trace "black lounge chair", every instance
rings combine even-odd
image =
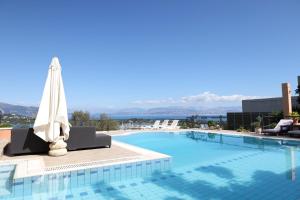
[[[49,144],[36,135],[35,136],[33,128],[18,128],[16,129],[12,129],[11,137],[11,141],[5,146],[4,150],[4,154],[10,156],[14,155],[27,154],[47,153],[49,150]]]
[[[290,129],[293,123],[293,120],[285,119],[281,119],[278,123],[274,129],[263,129],[262,132],[263,134],[268,135],[276,135],[285,133],[289,133],[288,132]]]
[[[74,150],[82,149],[86,149],[102,147],[111,147],[111,136],[104,134],[96,134],[96,130],[95,127],[71,127],[70,131],[69,138],[66,142],[67,142],[67,149],[71,151]]]
[[[300,135],[300,130],[292,130],[294,131],[290,131],[287,133],[291,136],[295,136],[299,137]]]
[[[17,129],[12,129],[11,139],[10,143],[7,144],[4,149],[4,154],[9,156],[27,154],[47,154],[49,151],[49,143],[43,140],[35,134],[33,128],[19,128]],[[70,135],[68,140],[66,141],[68,145],[67,148],[68,150],[87,149],[92,148],[107,147],[111,147],[111,136],[103,134],[96,134],[96,130],[95,127],[70,127]]]

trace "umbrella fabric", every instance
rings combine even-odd
[[[48,142],[55,142],[59,139],[60,135],[60,127],[64,135],[64,139],[67,140],[69,136],[70,127],[69,126],[67,107],[64,89],[61,73],[61,67],[58,58],[54,57],[49,67],[48,75],[40,105],[36,119],[34,125],[34,130],[35,134],[44,140]]]

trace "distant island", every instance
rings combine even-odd
[[[174,116],[176,118],[184,118],[188,116],[197,115],[226,115],[227,112],[237,112],[241,111],[241,107],[237,106],[227,107],[219,107],[211,108],[199,107],[201,108],[193,107],[187,107],[174,106],[170,107],[161,107],[145,109],[143,108],[132,108],[120,109],[112,110],[106,113],[112,116],[112,118],[126,118],[130,117],[135,118],[156,118],[160,116],[162,118]],[[3,114],[14,114],[23,116],[34,117],[36,116],[39,107],[29,106],[16,105],[5,103],[0,103],[0,111]],[[90,112],[92,118],[98,118],[101,112]],[[72,107],[70,110],[72,111]]]

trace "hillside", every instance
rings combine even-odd
[[[38,107],[28,106],[15,105],[6,103],[1,103],[0,101],[0,111],[3,113],[11,114],[15,114],[27,116],[31,116],[32,117],[36,115],[38,110]]]

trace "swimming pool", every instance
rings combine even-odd
[[[158,180],[150,183],[148,186],[140,185],[141,189],[148,188],[153,188],[158,199],[262,199],[300,199],[300,178],[296,177],[300,174],[299,162],[299,153],[298,142],[273,140],[269,139],[260,139],[252,137],[241,137],[217,134],[209,134],[197,132],[186,132],[181,134],[167,133],[152,133],[138,134],[127,136],[121,136],[114,139],[171,155],[173,158],[173,169],[167,173],[155,174],[151,177]]]
[[[70,186],[66,188],[60,187],[66,180],[57,177],[57,181],[48,180],[48,188],[44,190],[39,190],[32,188],[33,193],[7,196],[3,196],[3,191],[16,190],[17,185],[8,185],[6,180],[10,178],[14,167],[8,166],[0,171],[0,198],[15,199],[129,199],[162,199],[166,200],[177,199],[249,199],[253,200],[264,199],[280,200],[285,199],[300,199],[300,182],[299,151],[300,143],[292,141],[275,140],[217,134],[212,134],[197,132],[186,132],[174,133],[159,132],[155,133],[141,133],[123,136],[114,136],[115,140],[146,148],[172,156],[172,168],[167,170],[153,170],[149,173],[142,176],[135,176],[130,178],[110,181],[97,181],[75,187]],[[77,178],[78,183],[85,180]]]

